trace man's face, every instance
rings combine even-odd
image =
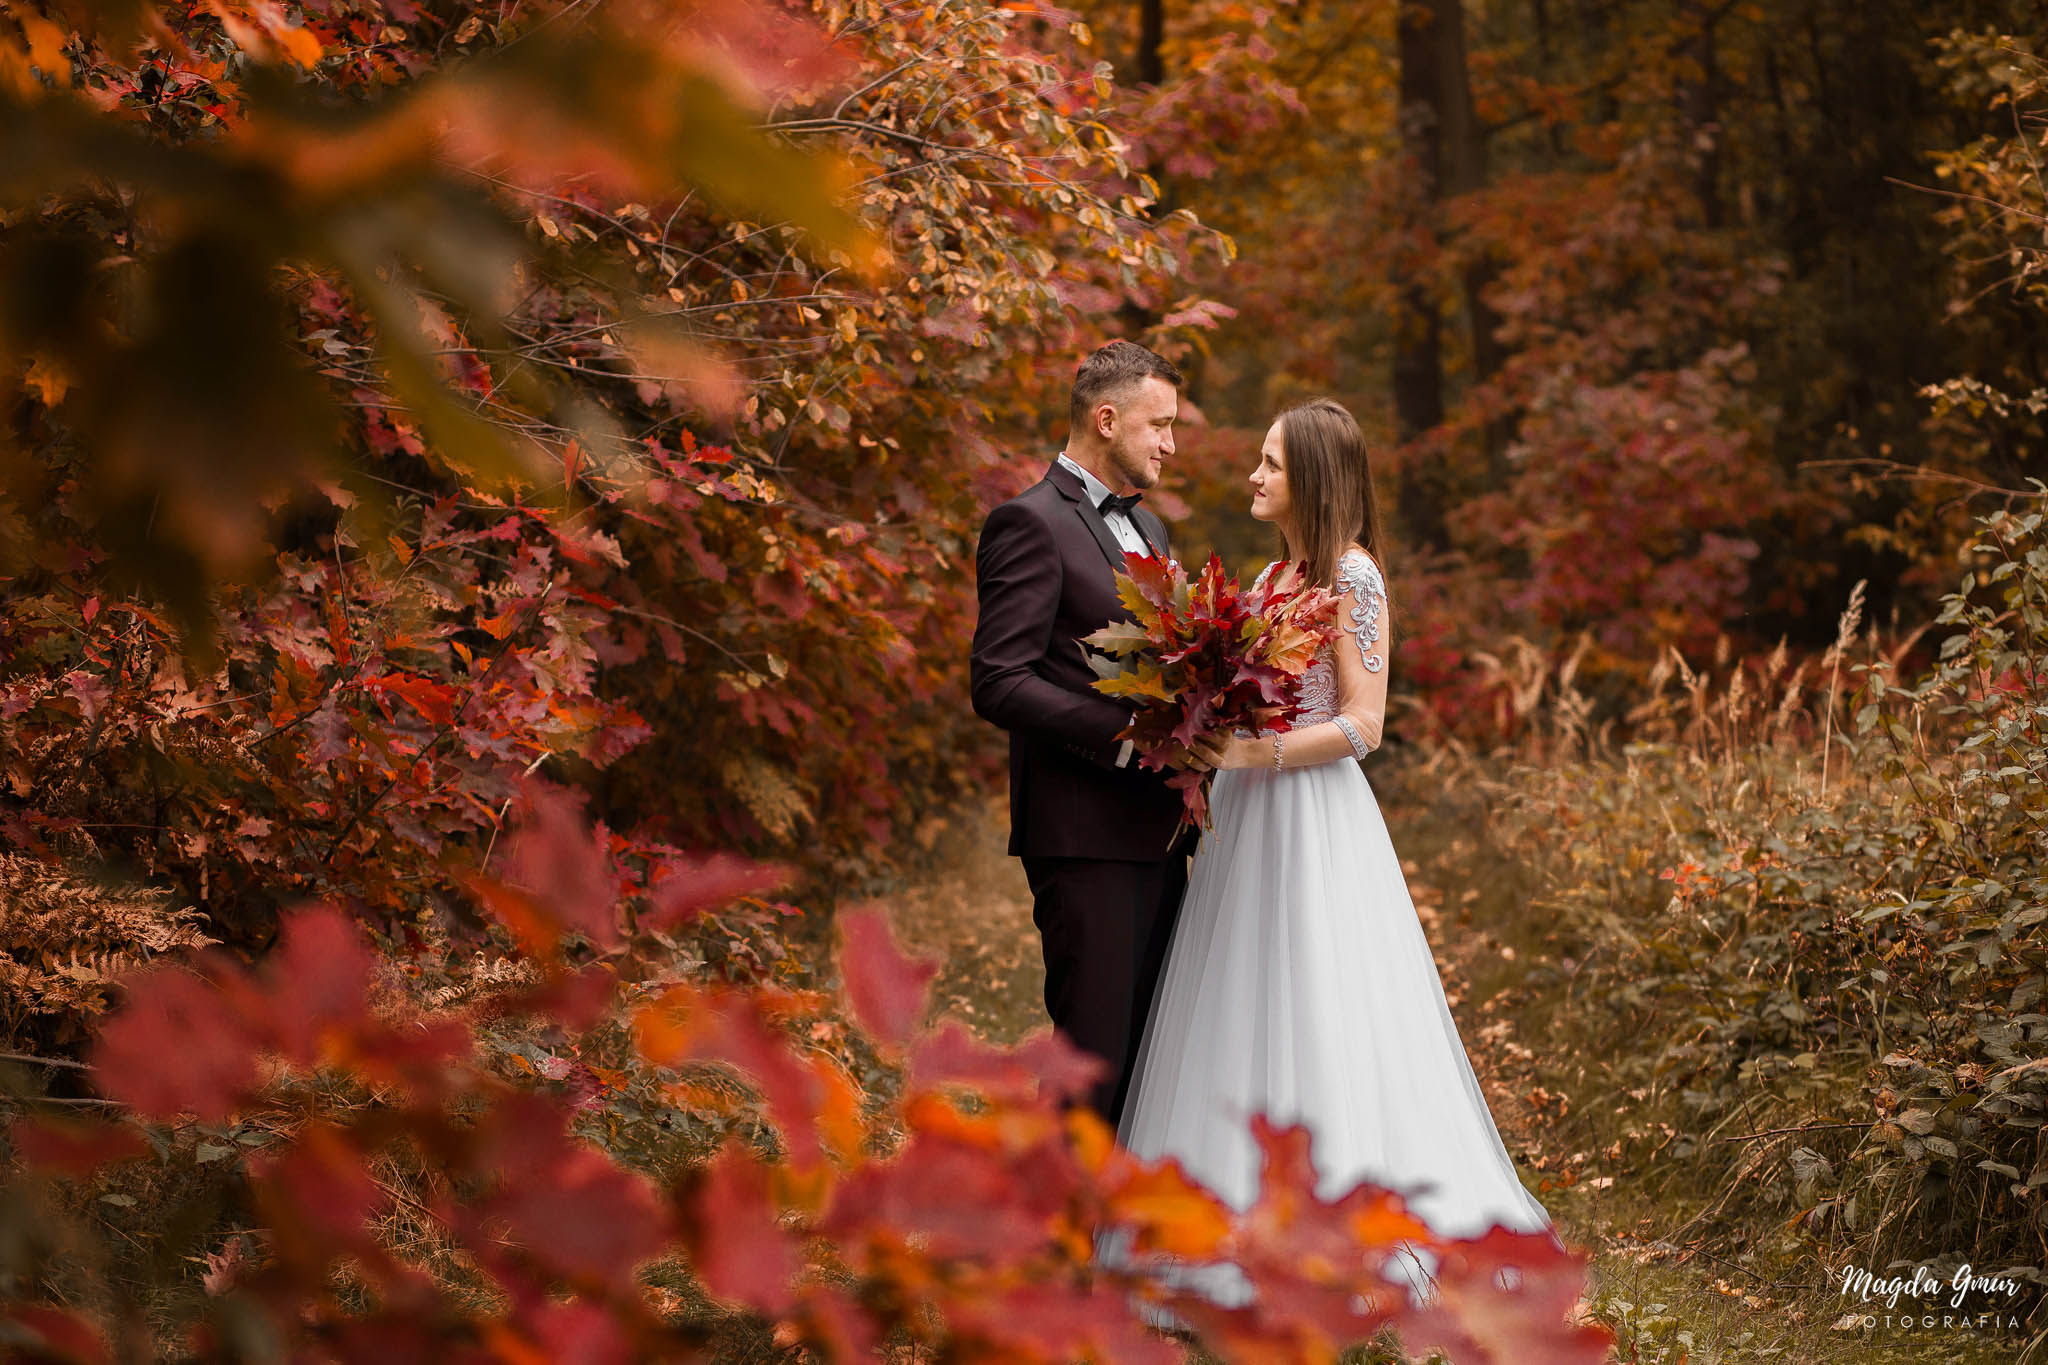
[[[1152,489],[1160,480],[1164,458],[1174,453],[1172,429],[1178,411],[1178,389],[1162,378],[1148,376],[1122,401],[1115,403],[1109,455],[1112,470],[1127,484],[1138,489]]]

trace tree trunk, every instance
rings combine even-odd
[[[1139,0],[1139,36],[1133,71],[1136,83],[1156,87],[1163,83],[1164,75],[1162,48],[1164,33],[1164,0]]]
[[[1437,73],[1438,114],[1440,122],[1440,199],[1454,197],[1480,187],[1486,180],[1485,145],[1472,100],[1465,37],[1463,0],[1429,0],[1430,19],[1428,38]]]
[[[1435,53],[1433,0],[1400,0],[1397,23],[1400,134],[1407,171],[1403,236],[1412,242],[1419,234],[1411,229],[1431,229],[1441,185],[1441,75]],[[1394,332],[1393,378],[1401,438],[1411,441],[1441,421],[1443,411],[1440,358],[1440,325],[1435,302],[1417,277],[1421,265],[1397,253],[1393,262],[1399,305]]]
[[[1441,198],[1447,199],[1481,189],[1488,180],[1488,161],[1485,137],[1472,101],[1461,0],[1432,0],[1436,14],[1434,33],[1443,112],[1441,146],[1443,174]],[[1467,260],[1461,272],[1464,313],[1476,383],[1490,380],[1505,363],[1505,352],[1494,336],[1501,319],[1484,301],[1483,290],[1498,275],[1498,265],[1488,254],[1474,253]],[[1489,487],[1502,488],[1507,477],[1506,450],[1512,435],[1505,421],[1489,420],[1483,430]]]
[[[1723,225],[1723,210],[1719,190],[1723,137],[1719,122],[1720,78],[1715,28],[1728,7],[1724,4],[1709,7],[1698,0],[1686,0],[1681,12],[1688,27],[1694,30],[1686,42],[1686,55],[1694,69],[1680,82],[1680,97],[1685,120],[1690,129],[1699,160],[1695,170],[1695,190],[1704,224],[1712,230]]]
[[[1397,22],[1401,135],[1410,178],[1404,236],[1409,240],[1434,240],[1441,230],[1440,209],[1444,199],[1479,187],[1487,177],[1483,134],[1473,110],[1466,59],[1462,0],[1403,0]],[[1392,263],[1398,301],[1394,323],[1393,384],[1397,419],[1402,440],[1411,443],[1442,423],[1445,410],[1442,358],[1442,316],[1415,259],[1398,254]],[[1408,534],[1434,549],[1449,546],[1444,514],[1450,482],[1440,460],[1424,465],[1411,460],[1404,469],[1398,502]],[[1465,309],[1474,340],[1475,362],[1489,375],[1502,360],[1492,339],[1494,320],[1477,293],[1491,275],[1491,266],[1481,261],[1464,272]]]

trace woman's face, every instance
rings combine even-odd
[[[1285,524],[1291,515],[1291,501],[1287,481],[1281,422],[1276,420],[1267,433],[1261,448],[1259,462],[1249,479],[1254,491],[1250,512],[1255,518],[1265,521]]]

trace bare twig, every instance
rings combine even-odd
[[[1866,1130],[1876,1125],[1874,1121],[1824,1123],[1760,1130],[1749,1135],[1712,1139],[1716,1144],[1729,1143],[1745,1143],[1769,1136],[1817,1131],[1847,1129]]]
[[[0,1062],[13,1062],[76,1070],[87,1070],[92,1069],[85,1064],[74,1060],[11,1052],[0,1052]]]
[[[1950,471],[1921,468],[1878,457],[1858,457],[1821,460],[1801,461],[1798,468],[1865,468],[1882,472],[1885,477],[1908,482],[1931,482],[1961,485],[1983,493],[2012,498],[2040,498],[2048,495],[2040,488],[2020,490],[1989,483]]]

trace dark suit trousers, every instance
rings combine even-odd
[[[1045,1004],[1053,1022],[1076,1046],[1108,1063],[1109,1071],[1084,1100],[1114,1128],[1121,1117],[1143,1033],[1187,881],[1187,858],[1180,855],[1157,861],[1123,861],[1027,856],[1021,858],[1033,897],[1035,923],[1041,935],[1045,968]]]

